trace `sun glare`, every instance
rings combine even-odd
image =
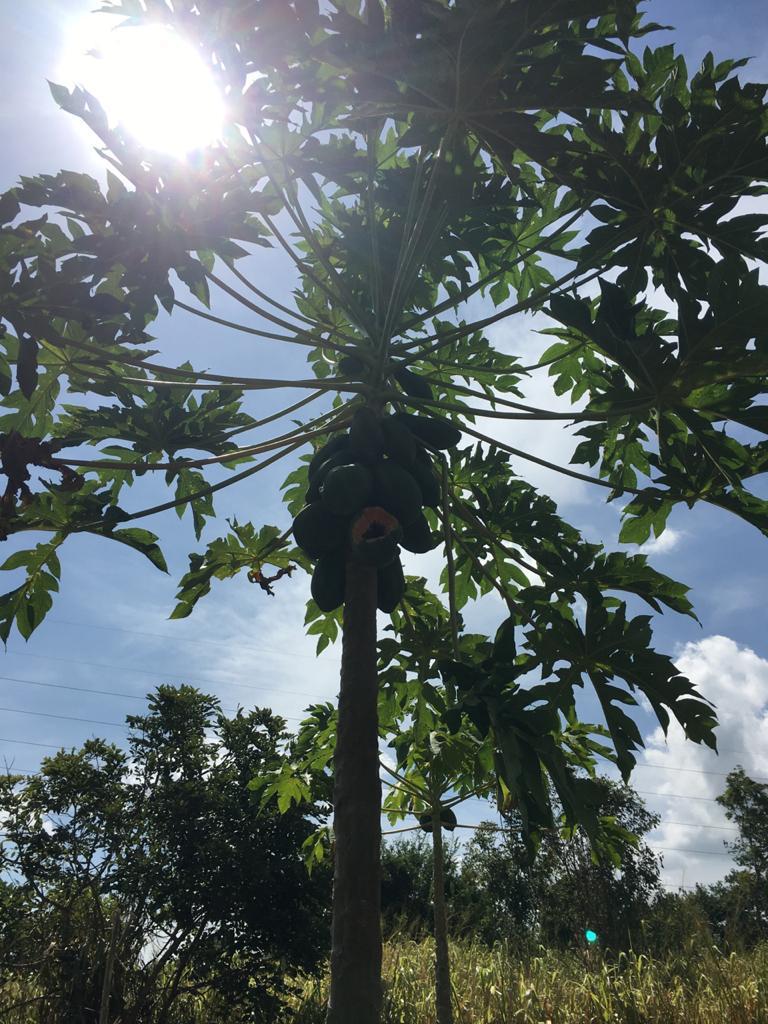
[[[225,107],[224,100],[209,70],[194,48],[168,28],[142,27],[111,28],[92,43],[79,33],[63,71],[67,78],[85,88],[100,100],[111,123],[120,125],[144,146],[180,157],[215,141],[223,130]]]

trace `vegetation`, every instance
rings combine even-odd
[[[303,809],[269,814],[253,797],[248,782],[256,761],[267,767],[288,738],[267,711],[225,718],[210,699],[191,688],[162,688],[151,699],[149,715],[132,717],[129,753],[98,740],[46,760],[39,776],[6,778],[0,791],[5,879],[0,888],[0,1015],[11,1024],[226,1024],[281,1021],[292,1024],[320,1022],[327,993],[325,928],[329,877],[322,863],[308,876],[300,857],[315,824]],[[764,1023],[767,1011],[768,924],[762,910],[764,891],[746,867],[719,884],[686,893],[662,893],[658,859],[641,838],[656,822],[632,791],[605,781],[602,808],[640,836],[636,845],[629,842],[618,870],[595,861],[587,839],[544,835],[540,855],[532,862],[511,816],[505,832],[482,826],[460,855],[455,843],[444,848],[454,1019],[461,1023],[618,1021],[622,1024],[687,1021]],[[384,847],[382,900],[388,944],[385,948],[384,1024],[434,1022],[441,988],[434,988],[434,850],[422,830]],[[726,795],[737,822],[749,817],[749,829],[763,827],[752,781],[739,770],[728,779]],[[597,945],[585,942],[586,926],[598,931]]]
[[[293,977],[317,967],[326,955],[329,881],[325,870],[306,875],[300,847],[315,827],[310,806],[283,814],[260,810],[248,787],[249,780],[273,761],[286,737],[281,720],[259,710],[229,718],[220,713],[215,700],[189,687],[162,687],[150,697],[148,714],[129,717],[130,732],[126,751],[101,740],[90,740],[80,749],[46,758],[39,774],[23,780],[13,775],[0,779],[0,811],[4,836],[0,849],[0,958],[3,976],[15,982],[0,995],[0,1018],[9,1020],[15,985],[30,999],[22,1020],[43,1024],[85,1024],[115,1021],[167,1024],[180,1019],[202,992],[209,1006],[219,1006],[222,1018],[241,1012],[243,1021],[274,1021]]]
[[[552,501],[510,470],[510,454],[589,483],[623,506],[622,542],[640,543],[662,532],[673,508],[708,502],[768,534],[768,503],[748,488],[768,466],[765,407],[767,289],[754,262],[766,259],[765,215],[744,212],[740,201],[762,195],[768,175],[765,88],[740,81],[741,62],[707,60],[693,77],[670,45],[638,52],[650,32],[633,0],[250,0],[108,1],[104,9],[134,25],[161,20],[206,55],[229,103],[229,129],[193,171],[135,144],[86,91],[53,86],[56,99],[97,133],[111,168],[106,186],[72,171],[26,179],[0,199],[0,301],[2,307],[1,536],[44,536],[2,565],[18,578],[0,601],[0,636],[30,636],[52,605],[66,539],[83,531],[129,546],[166,569],[157,535],[135,524],[166,512],[188,513],[198,541],[173,614],[186,617],[214,583],[243,571],[268,593],[297,566],[314,574],[308,624],[323,646],[343,634],[339,713],[330,719],[333,763],[334,883],[329,1024],[378,1024],[381,1001],[379,738],[383,695],[408,715],[420,700],[446,736],[476,731],[489,750],[487,782],[496,782],[502,808],[516,807],[529,851],[558,823],[602,842],[592,731],[577,722],[576,694],[588,683],[602,710],[602,749],[628,779],[643,739],[629,711],[645,698],[663,728],[674,718],[691,741],[715,746],[713,708],[653,643],[651,620],[638,606],[693,615],[685,586],[652,569],[643,555],[604,551],[559,517]],[[309,365],[287,378],[264,378],[259,357],[232,375],[159,356],[150,328],[161,308],[307,355]],[[292,456],[285,499],[298,547],[290,546],[291,524],[230,523],[221,537],[204,536],[219,491]],[[557,421],[579,427],[571,468],[522,451],[496,425]],[[531,363],[494,348],[491,326],[527,312],[542,316],[552,344]],[[297,269],[293,296],[266,293],[249,274],[248,251],[273,245]],[[442,545],[445,616],[420,578],[404,580],[398,546],[424,551]],[[462,633],[461,608],[495,590],[503,610],[494,639]],[[149,474],[169,488],[166,500],[128,509],[129,491]],[[388,615],[405,659],[377,645],[377,606]],[[525,400],[527,378],[543,374],[553,387],[546,409]],[[301,394],[268,415],[250,396],[280,388]],[[221,293],[239,305],[244,323],[208,310]],[[290,807],[297,779],[285,772],[277,802]],[[296,453],[334,443],[328,459]],[[257,431],[300,413],[273,436]]]
[[[479,943],[465,942],[453,946],[456,1024],[631,1024],[763,1024],[768,1018],[768,947],[762,945],[748,953],[725,954],[713,946],[695,945],[686,952],[660,959],[630,952],[611,960],[585,952],[545,951],[522,959],[502,945],[491,948]],[[384,960],[385,996],[382,1024],[433,1024],[435,1017],[433,978],[433,951],[430,943],[400,939],[386,944]],[[312,982],[297,1009],[295,1024],[319,1024],[323,1021],[325,989]]]

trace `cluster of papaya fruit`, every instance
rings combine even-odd
[[[354,414],[348,432],[334,436],[314,456],[309,465],[309,484],[305,507],[294,517],[293,534],[298,546],[316,563],[310,591],[320,609],[329,612],[344,604],[347,557],[377,568],[379,610],[391,613],[403,596],[405,583],[399,547],[419,554],[433,549],[439,541],[432,532],[423,511],[425,507],[438,508],[441,491],[429,449],[443,450],[455,446],[461,438],[460,430],[446,420],[400,412],[380,416],[367,406],[361,406]]]

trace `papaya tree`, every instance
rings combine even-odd
[[[452,1024],[453,1015],[443,831],[453,832],[459,825],[456,811],[470,798],[494,796],[500,812],[521,804],[516,793],[534,794],[537,780],[521,787],[503,752],[516,744],[537,743],[535,758],[560,785],[556,789],[581,788],[581,800],[567,800],[561,817],[544,804],[538,825],[525,824],[521,838],[531,856],[544,837],[542,822],[551,817],[550,828],[571,835],[582,826],[595,856],[616,866],[623,846],[632,839],[595,803],[597,758],[614,758],[606,728],[579,721],[574,705],[547,710],[548,722],[539,717],[532,731],[530,713],[541,698],[535,686],[529,696],[521,692],[514,675],[510,679],[509,656],[516,653],[510,621],[503,622],[493,643],[484,635],[453,632],[448,611],[423,589],[419,596],[419,615],[394,615],[397,640],[384,638],[379,642],[380,730],[387,737],[395,758],[381,760],[386,795],[382,806],[392,825],[410,815],[419,819],[412,829],[422,829],[432,836],[432,879],[435,952],[435,998],[438,1024]],[[504,705],[516,705],[516,714],[508,719],[489,715],[494,702],[483,688],[473,693],[451,683],[457,664],[465,671],[478,662]],[[535,812],[535,800],[528,794],[522,800],[523,813]],[[318,735],[314,750],[323,745]],[[438,682],[441,672],[447,682]]]
[[[191,557],[173,615],[185,617],[217,581],[241,572],[269,592],[299,567],[313,572],[309,627],[326,644],[342,633],[342,663],[334,762],[335,879],[329,1022],[375,1024],[381,1003],[378,875],[381,795],[378,741],[377,609],[394,620],[425,613],[419,584],[406,581],[399,554],[441,547],[451,631],[457,633],[462,602],[495,592],[505,617],[489,668],[487,652],[445,659],[443,682],[493,735],[506,789],[532,836],[551,821],[547,775],[566,811],[588,823],[595,807],[588,780],[577,777],[553,740],[555,718],[573,714],[575,692],[589,683],[601,706],[616,762],[627,778],[643,738],[625,707],[645,697],[664,728],[674,716],[691,740],[712,744],[713,710],[652,642],[650,617],[634,613],[637,600],[692,615],[685,587],[652,570],[646,559],[587,543],[558,516],[553,502],[511,471],[509,456],[588,483],[624,507],[621,540],[636,544],[661,533],[674,506],[710,502],[766,533],[768,504],[748,487],[768,464],[765,407],[767,290],[754,263],[765,260],[764,215],[745,211],[740,201],[762,195],[768,175],[765,88],[740,81],[740,62],[707,60],[692,78],[671,45],[637,52],[650,31],[631,0],[178,0],[110,0],[103,9],[132,27],[158,23],[188,39],[207,60],[228,103],[229,128],[192,166],[141,148],[83,88],[52,87],[57,102],[96,132],[109,168],[106,186],[73,171],[24,179],[0,199],[1,389],[2,536],[43,533],[35,547],[17,546],[3,567],[21,577],[0,602],[0,635],[30,635],[53,603],[66,538],[88,532],[133,547],[165,569],[158,537],[136,523],[187,511],[199,539],[214,516],[216,493],[292,457],[285,494],[292,527],[236,522]],[[283,378],[263,377],[263,348],[237,374],[177,361],[149,332],[161,308],[193,327],[203,324],[308,357],[309,369]],[[578,428],[570,466],[554,463],[513,444],[501,427],[533,421]],[[493,345],[494,325],[539,313],[553,342],[532,364]],[[274,286],[249,272],[249,254],[263,250],[278,269]],[[531,380],[553,385],[548,407],[525,400]],[[278,390],[292,393],[282,409],[257,400]],[[130,487],[150,496],[142,507],[124,507]],[[286,263],[296,271],[292,296],[282,285]]]

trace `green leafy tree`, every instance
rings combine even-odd
[[[0,633],[30,635],[50,607],[61,573],[60,548],[72,534],[87,532],[134,547],[164,569],[157,537],[137,523],[166,511],[188,512],[198,537],[214,515],[215,494],[311,444],[325,448],[289,474],[286,493],[297,549],[281,527],[238,523],[191,557],[174,615],[185,616],[214,583],[244,570],[262,588],[314,561],[309,627],[323,645],[344,634],[334,773],[335,884],[329,1024],[376,1024],[380,1008],[378,691],[375,612],[420,614],[419,585],[403,577],[397,546],[419,553],[441,542],[453,629],[465,602],[496,590],[510,614],[490,673],[479,656],[445,666],[444,679],[498,743],[495,754],[506,791],[533,835],[552,824],[549,777],[567,816],[595,830],[597,793],[556,748],[557,721],[575,716],[575,690],[589,683],[599,700],[621,772],[628,778],[642,737],[628,710],[643,695],[664,727],[674,716],[691,740],[712,744],[713,711],[667,657],[653,649],[650,619],[631,610],[626,597],[691,615],[685,587],[652,570],[643,556],[604,552],[559,518],[552,502],[509,471],[510,454],[588,482],[624,505],[623,541],[639,543],[661,532],[673,507],[707,501],[766,533],[768,504],[748,488],[768,463],[765,410],[767,289],[753,263],[765,259],[764,215],[742,212],[740,200],[762,194],[767,174],[765,87],[740,82],[740,62],[707,60],[692,78],[671,45],[635,52],[648,32],[633,0],[298,0],[181,0],[173,5],[112,0],[104,8],[133,25],[158,21],[187,36],[209,61],[230,103],[230,128],[195,170],[137,146],[85,90],[53,87],[56,100],[97,132],[111,167],[106,188],[72,171],[24,180],[0,200],[0,299],[5,330],[2,390],[3,535],[42,532],[40,544],[15,551],[3,566],[20,580],[0,601]],[[310,377],[266,378],[250,364],[232,375],[160,358],[148,330],[160,307],[308,355]],[[547,463],[485,428],[485,421],[562,422],[580,428],[571,467]],[[533,365],[494,349],[488,328],[526,311],[548,315],[553,344]],[[290,305],[249,278],[245,256],[271,245],[297,269]],[[524,399],[528,376],[543,373],[572,408],[541,408]],[[149,474],[169,485],[168,500],[126,509],[126,490]],[[292,388],[295,396],[277,413],[248,402],[252,394]],[[224,293],[241,307],[242,321],[213,312],[214,298]],[[240,436],[298,414],[296,421],[243,445]]]
[[[409,835],[398,835],[396,839],[384,842],[382,849],[382,922],[385,936],[413,935],[416,939],[433,932],[434,927],[433,896],[433,845],[425,832],[418,830]],[[444,845],[444,861],[446,897],[449,904],[454,893],[459,875],[459,846],[455,841]]]
[[[738,839],[729,846],[737,864],[754,874],[758,886],[765,886],[768,876],[768,784],[756,782],[746,775],[741,766],[728,774],[724,793],[716,799],[725,810],[727,819],[736,823],[739,831]]]
[[[309,806],[284,814],[261,812],[248,787],[249,779],[271,767],[286,738],[282,722],[263,710],[225,718],[214,699],[188,687],[160,687],[150,698],[149,713],[128,718],[131,728],[127,751],[93,738],[78,750],[45,759],[39,773],[26,779],[8,775],[0,783],[0,808],[5,836],[0,852],[0,862],[9,882],[2,890],[0,935],[8,938],[1,953],[5,968],[40,993],[29,1020],[82,1023],[121,1018],[160,1024],[176,1019],[177,1004],[197,992],[212,993],[249,1020],[275,1021],[292,974],[315,969],[324,953],[328,880],[321,872],[308,879],[301,856],[301,845],[314,827]]]
[[[649,813],[633,790],[601,778],[600,814],[609,828],[610,845],[594,846],[585,835],[566,828],[544,833],[537,858],[532,861],[523,841],[519,815],[506,813],[503,831],[489,823],[473,837],[462,863],[461,902],[457,910],[464,919],[464,926],[483,935],[488,942],[504,938],[522,944],[527,940],[540,941],[551,947],[570,947],[583,941],[586,928],[595,932],[601,945],[618,951],[641,939],[642,925],[660,892],[660,860],[643,839],[659,822],[658,816]]]

